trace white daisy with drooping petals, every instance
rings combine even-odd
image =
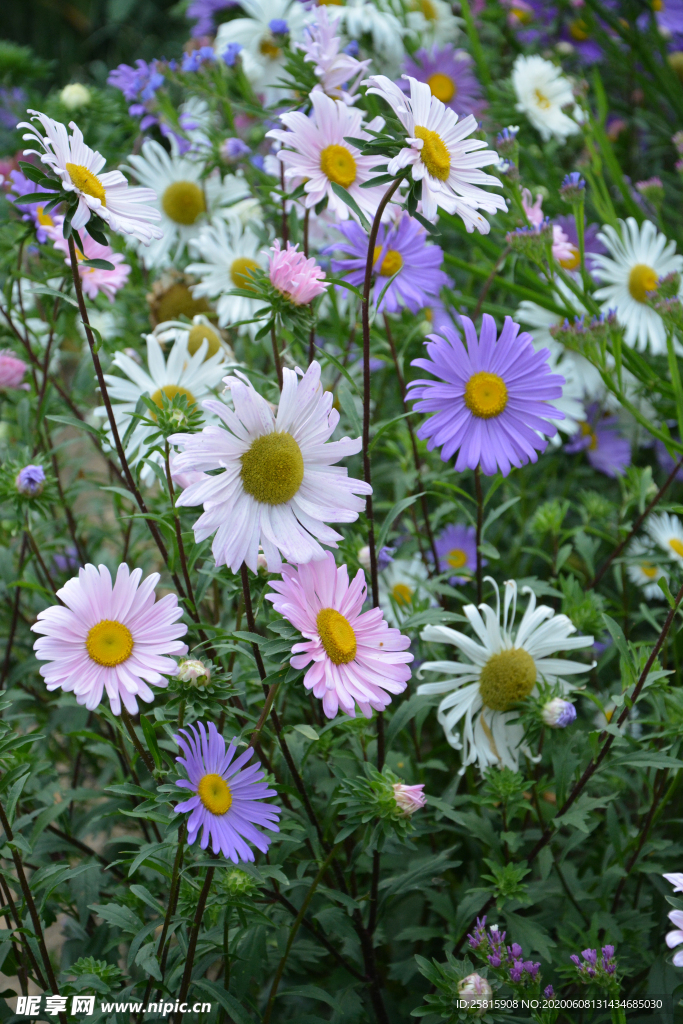
[[[425,662],[417,673],[436,672],[445,677],[441,681],[419,685],[418,694],[447,694],[439,704],[438,717],[450,745],[462,752],[462,771],[477,760],[482,771],[493,765],[518,771],[520,751],[531,756],[524,742],[524,731],[514,707],[517,703],[538,692],[537,683],[541,680],[550,685],[558,685],[566,694],[572,687],[563,677],[585,674],[592,665],[550,656],[556,652],[592,647],[594,640],[589,636],[571,636],[577,630],[566,615],[558,615],[548,606],[536,606],[536,597],[528,586],[521,593],[529,593],[529,603],[518,628],[514,628],[517,600],[517,582],[505,581],[502,621],[498,586],[491,577],[486,577],[496,590],[496,607],[467,605],[462,609],[480,642],[446,626],[426,626],[421,638],[428,642],[452,644],[470,660]],[[464,717],[462,733],[456,728]]]
[[[307,640],[292,647],[291,666],[301,670],[313,662],[304,679],[304,686],[323,702],[324,714],[333,719],[340,708],[351,717],[356,717],[356,703],[366,718],[371,718],[372,710],[382,711],[391,703],[391,696],[404,692],[411,674],[408,664],[414,659],[409,652],[410,639],[388,625],[378,607],[362,612],[367,590],[364,571],[360,568],[350,584],[346,564],[337,568],[332,552],[327,552],[325,558],[295,568],[285,564],[282,569],[282,581],[270,582],[274,594],[265,594],[273,607],[298,629]]]
[[[215,54],[221,58],[230,44],[239,44],[242,48],[239,54],[245,74],[257,94],[262,95],[268,105],[284,99],[285,92],[279,84],[282,79],[286,58],[285,46],[286,38],[273,32],[273,24],[285,22],[290,41],[301,39],[306,18],[305,5],[295,0],[240,0],[240,6],[247,16],[233,19],[219,25],[214,45]]]
[[[314,360],[300,380],[295,370],[283,369],[284,383],[277,414],[244,376],[225,377],[235,411],[216,401],[207,401],[203,406],[222,420],[224,426],[206,426],[199,435],[175,434],[169,440],[183,451],[174,461],[174,470],[223,471],[185,489],[176,503],[183,506],[204,505],[204,511],[193,527],[198,542],[215,534],[212,551],[218,566],[225,564],[236,573],[243,562],[256,573],[261,544],[269,572],[282,572],[282,557],[297,565],[326,557],[320,542],[334,548],[342,538],[327,522],[354,523],[366,504],[362,496],[373,492],[367,483],[348,477],[347,469],[333,464],[361,451],[361,438],[329,441],[341,417],[333,407],[333,394],[322,391],[320,365]]]
[[[348,219],[350,212],[346,203],[335,194],[332,185],[336,183],[348,191],[363,212],[372,218],[387,188],[383,187],[362,188],[363,183],[380,174],[386,161],[374,156],[363,156],[357,147],[345,140],[349,137],[367,139],[372,138],[363,129],[363,113],[339,100],[334,100],[321,91],[313,91],[310,96],[313,109],[310,118],[296,110],[280,115],[280,119],[290,131],[275,128],[266,134],[276,139],[285,147],[276,154],[285,166],[285,180],[292,185],[304,182],[305,208],[313,208],[327,196],[329,210],[340,220]],[[366,126],[379,132],[384,124],[383,118],[375,118]]]
[[[99,707],[105,690],[114,715],[121,714],[121,702],[131,715],[138,711],[137,697],[150,704],[155,697],[148,683],[162,688],[168,686],[165,677],[177,675],[178,667],[174,658],[186,654],[188,647],[178,639],[186,634],[187,626],[179,620],[183,612],[175,594],[168,594],[156,602],[154,590],[160,579],[159,573],[151,573],[141,584],[142,568],[131,570],[123,562],[119,566],[114,584],[107,566],[86,565],[56,593],[63,604],[40,611],[31,629],[43,635],[33,643],[37,658],[48,663],[39,668],[49,691],[60,689],[75,694],[78,703],[92,711]]]
[[[607,224],[596,237],[607,246],[608,254],[593,254],[594,276],[604,285],[595,292],[595,298],[602,302],[602,311],[615,310],[618,322],[625,328],[624,342],[642,352],[649,347],[653,355],[666,353],[666,330],[660,315],[646,303],[647,293],[656,290],[660,278],[671,273],[683,271],[683,257],[676,253],[676,242],[667,240],[650,221],[644,221],[640,226],[632,216],[625,221],[619,220],[619,231]],[[679,294],[683,295],[683,282]]]
[[[128,156],[131,171],[142,184],[153,187],[156,191],[156,203],[162,223],[163,236],[141,255],[146,267],[166,266],[179,258],[190,241],[198,236],[201,226],[211,218],[236,215],[240,201],[249,201],[249,189],[243,178],[230,174],[221,179],[218,172],[203,178],[206,164],[194,154],[180,155],[176,139],[171,135],[171,153],[154,140],[146,140],[140,153]]]
[[[653,550],[651,545],[640,539],[636,539],[630,546],[627,553],[629,560],[627,567],[627,573],[632,582],[641,588],[645,597],[649,600],[663,600],[665,596],[657,581],[662,578],[668,581],[668,575],[653,557]]]
[[[251,299],[245,296],[232,294],[235,289],[249,290],[251,281],[251,272],[260,268],[265,270],[268,262],[262,241],[247,227],[243,227],[238,220],[223,221],[218,219],[214,224],[201,227],[197,238],[190,241],[190,249],[199,259],[186,267],[186,272],[199,279],[200,283],[194,286],[192,290],[195,298],[207,297],[215,302],[219,326],[224,327],[252,319],[257,310],[263,307],[263,301],[257,298]],[[259,324],[250,323],[237,328],[242,332],[247,331],[253,335]]]
[[[654,542],[666,553],[669,558],[680,566],[683,566],[683,524],[679,518],[669,513],[661,513],[650,516],[647,523],[647,532]]]
[[[82,133],[74,122],[69,123],[73,135],[68,135],[66,126],[37,111],[29,110],[33,120],[39,121],[45,132],[45,137],[30,122],[20,122],[16,128],[28,128],[30,133],[23,136],[24,139],[40,145],[43,150],[24,150],[25,155],[35,154],[60,177],[64,188],[77,194],[79,198],[78,206],[72,220],[73,229],[79,230],[87,224],[92,214],[96,214],[116,232],[132,235],[147,246],[153,239],[162,239],[163,228],[159,226],[160,214],[155,207],[157,196],[154,188],[130,188],[124,175],[118,170],[101,173],[106,159],[85,144]]]
[[[537,129],[543,140],[554,138],[561,142],[565,141],[567,137],[580,131],[578,123],[564,112],[569,106],[578,113],[570,81],[562,73],[561,68],[538,55],[527,56],[520,54],[513,65],[512,83],[517,99],[516,109],[525,114],[533,126]]]
[[[484,166],[498,163],[499,157],[494,151],[486,149],[485,141],[468,137],[479,127],[476,119],[472,114],[460,120],[457,114],[432,95],[430,86],[409,76],[403,76],[410,84],[410,97],[406,96],[398,86],[384,75],[367,78],[368,92],[381,96],[393,109],[407,131],[406,146],[388,164],[388,173],[395,175],[403,168],[412,165],[413,180],[422,182],[422,213],[429,221],[435,218],[439,207],[452,214],[457,213],[463,220],[469,233],[475,228],[481,233],[489,233],[489,223],[477,211],[481,209],[490,214],[507,209],[506,201],[502,196],[487,192],[478,186],[502,187],[499,179],[480,170]]]
[[[109,373],[105,377],[120,437],[124,439],[139,400],[145,393],[159,408],[163,407],[163,394],[171,401],[177,395],[185,396],[190,406],[194,406],[217,388],[225,372],[226,364],[226,351],[222,346],[207,358],[210,338],[204,335],[193,355],[188,354],[189,332],[176,338],[166,359],[158,335],[167,325],[161,324],[147,339],[147,370],[122,351],[115,353],[113,364],[125,377]],[[141,478],[148,486],[157,478],[149,460],[163,466],[161,453],[149,451],[152,436],[156,429],[153,424],[138,421],[132,430],[126,446],[126,456],[130,466],[136,466],[143,458],[148,460],[141,472]],[[94,414],[106,420],[106,408],[100,406]],[[148,419],[153,415],[145,407],[142,414]],[[110,444],[113,448],[113,439],[109,431]]]

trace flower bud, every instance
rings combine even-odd
[[[664,201],[664,190],[661,179],[657,177],[653,177],[649,179],[640,181],[636,183],[635,188],[645,201],[658,209]]]
[[[257,556],[257,569],[267,571],[267,559],[264,553],[260,551]]]
[[[497,151],[503,157],[509,157],[514,155],[517,149],[517,135],[519,131],[519,126],[510,125],[502,130],[496,138],[495,145]]]
[[[569,203],[575,203],[580,201],[584,198],[585,194],[586,183],[579,172],[575,171],[565,176],[560,188],[560,197]]]
[[[220,148],[220,154],[227,163],[235,163],[243,157],[251,152],[250,147],[241,139],[237,137],[229,137],[225,139]]]
[[[477,973],[473,973],[461,979],[458,985],[458,998],[469,1003],[475,1003],[480,1000],[487,1000],[491,998],[493,994],[492,989],[488,981]],[[477,1011],[477,1015],[483,1016],[486,1011],[486,1006],[480,1006]]]
[[[29,465],[20,470],[15,480],[16,487],[20,494],[27,497],[37,497],[43,492],[45,484],[45,474],[42,465]]]
[[[359,563],[364,570],[369,571],[370,569],[370,549],[367,545],[360,548],[358,552],[358,559]]]
[[[179,666],[178,679],[182,682],[191,683],[197,686],[205,686],[210,682],[211,670],[210,666],[198,659],[187,659],[182,661]]]
[[[72,111],[88,105],[91,100],[91,94],[89,89],[84,85],[80,83],[71,83],[63,88],[60,93],[60,100],[62,104],[67,110]]]
[[[425,806],[426,802],[426,798],[423,792],[424,784],[412,785],[406,785],[402,783],[394,783],[393,788],[396,803],[406,816],[410,816],[418,810]]]
[[[551,728],[565,728],[577,718],[576,710],[573,704],[559,697],[556,697],[547,702],[542,709],[541,716],[544,723]]]

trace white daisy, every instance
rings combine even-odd
[[[680,566],[683,566],[683,525],[678,517],[668,513],[663,513],[649,516],[647,532],[654,542],[659,545],[669,558]]]
[[[543,140],[554,138],[562,142],[569,136],[579,131],[579,125],[564,112],[563,108],[571,106],[578,115],[570,81],[563,76],[561,68],[537,55],[525,56],[520,54],[514,62],[512,74],[512,83],[517,99],[516,109],[525,114],[533,126],[537,129]]]
[[[370,139],[363,127],[363,113],[341,101],[332,99],[319,90],[310,94],[313,110],[310,118],[298,111],[294,111],[280,115],[280,120],[290,130],[274,129],[266,133],[288,147],[280,150],[277,155],[285,167],[285,179],[293,184],[304,181],[305,207],[312,208],[327,197],[329,210],[340,220],[349,218],[349,208],[335,193],[331,187],[334,182],[348,191],[363,212],[373,217],[386,188],[382,187],[363,188],[362,184],[381,172],[378,168],[386,162],[376,156],[362,156],[359,149],[347,141],[347,137]],[[366,126],[379,132],[384,124],[383,118],[375,118]]]
[[[151,188],[129,188],[127,180],[119,170],[101,173],[106,159],[85,144],[80,130],[74,122],[70,122],[71,137],[64,125],[37,111],[29,110],[33,120],[39,121],[45,132],[45,137],[29,122],[21,122],[16,128],[28,128],[30,132],[22,138],[39,144],[44,151],[24,150],[25,155],[35,154],[59,176],[65,189],[76,193],[79,198],[78,206],[72,220],[73,229],[80,230],[89,221],[92,213],[96,213],[116,232],[132,235],[147,246],[154,239],[161,239],[164,230],[157,224],[161,217],[155,208],[156,192]]]
[[[131,424],[131,417],[141,396],[146,393],[161,409],[163,402],[162,393],[171,401],[176,395],[184,395],[190,405],[194,405],[216,388],[225,372],[225,354],[223,348],[207,359],[208,340],[204,339],[193,356],[189,356],[186,338],[177,338],[166,360],[157,336],[152,334],[147,337],[147,370],[124,352],[117,352],[113,360],[113,366],[122,371],[128,379],[112,374],[104,374],[119,433],[122,439]],[[138,421],[132,430],[126,446],[126,457],[133,467],[149,454],[150,438],[156,428]],[[149,460],[142,470],[141,479],[150,486],[156,477]],[[163,466],[163,459],[159,453],[154,453],[148,458]],[[107,411],[101,406],[94,413],[104,419]],[[150,412],[145,408],[142,413],[149,418]],[[110,444],[114,445],[110,434]]]
[[[296,0],[240,0],[240,6],[248,16],[227,21],[219,26],[214,46],[217,56],[221,57],[230,43],[238,43],[243,49],[239,52],[244,72],[256,92],[264,96],[266,103],[273,103],[283,99],[285,92],[276,84],[281,80],[285,61],[281,38],[273,34],[270,26],[273,21],[286,21],[291,40],[295,41],[301,38],[306,16],[304,5]]]
[[[170,155],[157,141],[149,140],[143,144],[141,154],[133,154],[128,158],[132,171],[139,181],[154,188],[157,194],[156,204],[160,214],[164,237],[152,244],[142,257],[147,268],[167,265],[180,257],[189,241],[197,236],[202,223],[215,214],[224,215],[224,208],[249,196],[248,186],[242,178],[228,174],[223,179],[216,173],[202,180],[206,163],[191,154],[180,156],[177,142],[172,135]]]
[[[420,556],[415,556],[411,559],[399,558],[393,560],[379,575],[379,603],[386,619],[391,625],[400,627],[401,623],[415,611],[414,603],[429,596],[424,586],[429,574]],[[435,604],[432,598],[431,603]]]
[[[247,228],[243,229],[237,221],[226,222],[218,221],[212,225],[201,228],[198,237],[191,242],[190,249],[201,261],[191,263],[185,271],[201,280],[193,289],[194,298],[207,297],[217,301],[216,306],[219,326],[226,327],[238,322],[249,320],[263,304],[262,300],[231,294],[234,289],[248,289],[250,282],[250,271],[267,267],[267,257],[262,251],[262,242]],[[248,324],[240,330],[249,330],[253,335],[257,324]]]
[[[438,719],[450,744],[462,752],[462,771],[477,760],[482,771],[493,765],[518,771],[519,751],[530,754],[523,742],[523,727],[517,720],[516,703],[537,692],[537,681],[542,680],[551,685],[558,684],[565,694],[573,687],[563,678],[588,672],[590,665],[550,656],[556,652],[592,647],[593,637],[571,636],[576,630],[569,618],[544,605],[536,607],[536,597],[528,586],[521,593],[529,593],[529,603],[518,628],[514,629],[517,599],[517,583],[512,580],[506,581],[501,622],[500,596],[495,580],[485,577],[496,589],[496,609],[486,604],[465,606],[463,610],[480,642],[446,626],[426,626],[421,638],[428,642],[452,644],[466,656],[467,661],[437,661],[424,663],[418,672],[437,672],[446,677],[438,682],[418,686],[418,694],[447,694],[439,705]],[[462,735],[455,729],[464,717]]]
[[[341,417],[333,407],[333,393],[322,391],[319,364],[314,360],[300,381],[295,371],[283,369],[284,383],[277,413],[243,376],[226,377],[235,411],[216,401],[205,402],[205,408],[219,416],[225,426],[207,426],[199,435],[176,434],[169,440],[183,449],[173,468],[223,471],[185,489],[177,503],[186,506],[204,505],[204,511],[193,527],[198,542],[214,534],[213,551],[217,566],[225,564],[236,573],[244,561],[255,573],[261,544],[269,572],[281,572],[282,556],[294,565],[326,557],[320,542],[335,548],[342,537],[325,523],[332,522],[353,523],[366,505],[362,497],[373,491],[368,484],[348,477],[346,469],[333,463],[361,451],[361,438],[328,442]]]
[[[638,538],[630,546],[627,552],[630,560],[627,566],[627,572],[630,579],[633,583],[642,588],[644,596],[649,600],[664,599],[664,595],[657,581],[662,578],[669,580],[666,572],[653,561],[653,552],[651,546]]]
[[[191,325],[185,321],[174,320],[161,323],[156,326],[153,333],[162,346],[172,345],[177,341],[182,341],[187,345],[187,349],[190,356],[195,355],[205,340],[208,346],[205,350],[204,355],[205,361],[221,352],[224,360],[234,361],[234,353],[215,326],[205,315],[200,313],[193,316]]]
[[[470,233],[475,227],[483,234],[490,230],[487,220],[475,211],[481,208],[490,214],[507,209],[506,200],[501,196],[486,192],[478,185],[501,186],[499,179],[480,170],[484,166],[498,162],[497,154],[487,149],[484,141],[468,138],[478,127],[476,117],[469,115],[460,121],[457,114],[432,95],[429,85],[403,75],[410,84],[410,99],[405,95],[397,85],[384,75],[367,78],[368,92],[382,96],[393,109],[407,131],[406,146],[388,164],[388,172],[395,175],[404,167],[411,165],[413,180],[422,182],[422,213],[429,220],[436,218],[438,206],[461,217]]]
[[[456,41],[460,33],[460,27],[462,20],[453,14],[452,5],[444,0],[410,0],[407,13],[407,23],[409,28],[418,38],[421,47],[428,47],[436,43],[441,46],[445,43]]]
[[[335,5],[339,21],[349,39],[360,40],[365,36],[371,37],[372,49],[386,62],[398,66],[404,55],[403,35],[404,29],[399,20],[386,3],[379,0],[372,2],[365,0],[346,0],[345,4]]]
[[[655,290],[660,277],[683,270],[683,257],[676,255],[676,242],[667,240],[649,220],[640,225],[630,216],[626,221],[619,221],[620,232],[607,224],[597,236],[608,248],[609,255],[595,254],[593,258],[595,278],[605,285],[595,293],[595,298],[602,301],[602,310],[615,309],[618,321],[625,329],[625,343],[642,351],[649,347],[653,354],[666,353],[666,331],[660,315],[645,303],[647,292]]]

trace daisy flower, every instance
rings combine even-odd
[[[415,603],[430,596],[423,585],[428,578],[428,572],[421,558],[417,555],[412,558],[394,558],[379,575],[379,604],[388,622],[395,626],[400,626],[403,620],[413,613]],[[430,603],[435,604],[431,598]]]
[[[481,88],[473,70],[473,60],[465,50],[454,48],[451,43],[444,46],[435,46],[430,50],[420,48],[412,57],[406,56],[403,66],[405,76],[427,84],[432,94],[446,106],[462,116],[474,114],[481,106]],[[398,84],[407,90],[407,85]]]
[[[205,408],[219,416],[224,426],[206,426],[199,435],[174,434],[169,440],[184,450],[173,463],[177,470],[222,471],[185,489],[176,503],[182,506],[204,505],[204,511],[193,527],[198,542],[215,534],[212,549],[217,565],[226,565],[236,573],[243,562],[256,573],[261,544],[269,572],[281,572],[281,556],[296,564],[326,557],[319,541],[335,548],[342,537],[325,523],[356,521],[366,502],[358,496],[372,493],[371,487],[362,481],[348,478],[347,470],[333,463],[361,451],[361,438],[328,442],[341,417],[332,407],[333,395],[322,390],[320,365],[314,360],[301,380],[290,368],[283,369],[283,386],[277,413],[244,377],[226,377],[235,411],[216,401],[205,402]]]
[[[649,517],[647,528],[647,532],[653,541],[679,566],[683,566],[683,525],[678,517],[668,513],[660,513]]]
[[[64,189],[78,196],[78,205],[72,220],[73,228],[80,231],[95,213],[117,233],[130,234],[147,246],[154,239],[161,239],[164,230],[156,223],[161,219],[158,210],[154,208],[156,194],[154,188],[130,188],[124,175],[119,170],[102,173],[106,160],[84,143],[82,132],[74,122],[70,122],[71,137],[64,125],[37,111],[29,110],[33,121],[39,121],[45,133],[44,137],[31,122],[20,122],[16,128],[28,128],[30,132],[22,137],[41,147],[43,151],[25,150],[25,155],[34,154],[60,178]]]
[[[525,114],[530,122],[538,131],[544,141],[554,138],[561,142],[565,141],[567,137],[579,131],[579,125],[564,112],[563,108],[570,105],[576,109],[571,83],[563,76],[561,68],[537,55],[524,56],[520,54],[514,62],[512,74],[512,84],[517,98],[516,109]]]
[[[264,305],[261,299],[231,294],[234,289],[243,290],[249,288],[251,271],[267,267],[267,259],[261,250],[262,244],[254,233],[234,219],[227,222],[220,220],[201,228],[197,237],[190,241],[190,250],[199,260],[188,265],[186,272],[198,278],[200,282],[192,290],[195,298],[205,297],[215,300],[219,326],[224,327],[252,319],[257,309]],[[241,330],[248,329],[253,333],[257,327],[252,324],[242,326]]]
[[[256,825],[278,833],[279,806],[262,802],[278,793],[262,781],[265,774],[260,768],[260,761],[244,768],[254,753],[251,746],[235,758],[236,744],[234,738],[228,747],[213,723],[208,723],[208,733],[202,721],[181,730],[174,738],[183,754],[175,759],[186,771],[188,778],[176,780],[176,786],[192,791],[193,796],[175,806],[175,814],[191,812],[187,822],[188,844],[192,846],[202,829],[200,846],[204,851],[210,843],[215,856],[220,852],[235,863],[256,860],[248,841],[264,854],[268,851],[270,840]]]
[[[84,293],[91,299],[95,299],[101,291],[112,303],[116,294],[127,282],[131,267],[123,262],[125,258],[123,254],[115,252],[110,246],[101,244],[83,231],[80,236],[83,243],[83,251],[75,246],[79,274]],[[70,268],[71,264],[68,242],[63,236],[61,229],[63,219],[59,218],[58,230],[53,247],[65,255],[65,262]],[[114,265],[114,270],[106,270],[82,265],[84,260],[105,260]]]
[[[513,580],[505,581],[502,619],[498,586],[492,578],[486,577],[496,590],[496,607],[467,605],[463,610],[479,642],[447,626],[427,626],[421,635],[424,641],[454,645],[468,660],[425,662],[417,673],[435,672],[445,677],[441,681],[419,685],[418,694],[447,694],[439,704],[438,719],[451,746],[462,751],[462,770],[477,761],[482,772],[492,764],[518,771],[519,750],[531,756],[523,742],[523,729],[513,708],[518,702],[538,693],[537,684],[541,680],[552,686],[559,685],[565,694],[572,688],[563,677],[587,673],[591,665],[554,657],[555,652],[592,647],[594,640],[589,636],[570,636],[577,631],[569,618],[544,605],[536,607],[536,597],[528,586],[521,593],[529,595],[529,603],[519,626],[515,629],[518,584]],[[464,717],[462,733],[456,727]]]
[[[448,581],[452,586],[471,582],[476,570],[476,531],[473,527],[460,524],[451,524],[446,527],[436,539],[435,544],[437,554],[439,561],[439,571],[457,570],[458,574],[451,576]],[[486,560],[482,559],[482,565],[487,565]],[[467,575],[460,575],[463,571]]]
[[[321,6],[314,9],[315,21],[304,28],[304,39],[297,47],[305,54],[304,61],[315,64],[314,71],[320,82],[315,88],[322,91],[332,98],[342,100],[348,104],[354,103],[360,77],[370,64],[371,60],[358,61],[355,57],[340,50],[341,41],[337,32],[339,21],[331,16],[326,6]]]
[[[379,312],[397,313],[405,306],[413,315],[438,298],[441,288],[452,283],[441,269],[444,251],[437,245],[428,244],[427,231],[407,213],[403,213],[397,223],[391,226],[380,224],[373,262],[374,281],[372,299]],[[350,220],[337,227],[346,241],[329,247],[326,252],[339,251],[347,254],[347,258],[332,260],[332,273],[345,273],[350,284],[363,287],[368,249],[368,234],[354,221]],[[377,305],[383,292],[381,302]]]
[[[462,20],[454,16],[451,3],[440,0],[409,0],[406,20],[409,28],[422,43],[451,42],[459,37]]]
[[[631,581],[642,589],[645,598],[649,600],[664,599],[664,595],[657,581],[662,578],[668,581],[668,574],[652,560],[652,547],[642,540],[636,539],[630,546],[627,553],[630,559],[627,565],[627,572]]]
[[[229,346],[225,342],[222,335],[204,314],[197,314],[193,317],[191,325],[184,321],[169,321],[158,324],[153,333],[162,346],[179,341],[184,341],[187,345],[187,349],[190,356],[194,356],[206,340],[207,346],[204,350],[204,357],[205,361],[219,353],[229,360],[234,359],[234,354]]]
[[[155,698],[148,684],[166,688],[165,676],[177,674],[177,664],[173,656],[186,655],[188,648],[179,638],[186,634],[187,626],[177,620],[183,615],[175,594],[168,594],[155,603],[155,589],[160,579],[159,573],[151,573],[141,584],[142,568],[131,570],[123,563],[119,565],[114,585],[107,566],[87,564],[56,593],[62,604],[40,611],[31,629],[43,635],[34,642],[37,659],[49,663],[39,668],[49,691],[60,688],[66,692],[74,692],[77,702],[92,711],[100,705],[105,689],[113,714],[120,715],[122,703],[130,714],[138,712],[137,697],[150,704]]]
[[[309,304],[329,287],[329,283],[324,281],[325,273],[312,257],[308,258],[298,251],[298,244],[293,246],[288,241],[285,250],[280,249],[280,241],[276,240],[270,251],[268,271],[269,279],[273,287],[283,295],[288,301],[297,306]]]
[[[274,607],[303,634],[305,641],[292,646],[291,666],[301,670],[313,662],[304,679],[304,686],[323,702],[324,714],[333,719],[340,708],[351,717],[356,717],[356,703],[366,718],[371,718],[372,710],[382,711],[391,703],[391,696],[404,692],[411,674],[408,664],[414,656],[406,651],[411,640],[386,624],[380,608],[361,611],[368,592],[364,572],[360,568],[350,584],[346,564],[337,568],[332,552],[327,552],[325,558],[295,568],[286,564],[282,568],[282,582],[271,582],[273,593],[265,594]]]
[[[37,241],[42,244],[49,240],[54,240],[58,233],[57,217],[44,212],[45,199],[42,203],[38,202],[29,204],[22,204],[16,208],[17,212],[21,211],[21,219],[26,222],[32,222],[36,230]],[[25,177],[21,171],[12,170],[9,175],[12,190],[7,195],[7,200],[13,203],[16,197],[22,197],[30,193],[44,191],[37,184]]]
[[[447,461],[457,452],[456,472],[480,466],[485,475],[494,475],[499,469],[506,477],[512,468],[536,461],[547,445],[546,437],[555,436],[558,428],[550,421],[564,418],[553,400],[561,397],[564,378],[550,371],[547,348],[536,353],[529,334],[518,334],[520,326],[507,316],[499,339],[493,317],[485,313],[482,319],[481,336],[479,340],[473,323],[467,316],[460,317],[468,346],[466,349],[453,328],[444,327],[443,336],[430,335],[426,345],[429,358],[414,360],[412,364],[434,374],[439,380],[414,380],[408,386],[417,411],[436,413],[418,428],[418,437],[428,439],[429,451],[440,446],[442,460]]]
[[[491,214],[508,208],[504,197],[484,191],[479,185],[501,187],[499,179],[480,170],[483,166],[498,163],[498,154],[486,148],[485,141],[469,138],[479,125],[472,114],[460,121],[454,111],[447,108],[431,91],[430,86],[413,78],[407,78],[410,89],[410,98],[404,95],[400,88],[386,77],[380,75],[367,78],[368,92],[382,96],[392,108],[407,132],[406,145],[387,165],[388,174],[397,175],[403,167],[412,166],[413,180],[422,182],[422,213],[429,220],[436,218],[438,207],[461,216],[469,232],[475,228],[486,234],[490,229],[487,221],[475,211],[482,209]]]
[[[593,259],[594,275],[603,285],[595,294],[595,298],[602,301],[602,311],[615,310],[618,322],[625,328],[624,341],[642,352],[648,347],[653,354],[658,355],[666,352],[666,330],[659,314],[646,303],[647,292],[656,290],[659,278],[671,273],[683,271],[683,257],[676,254],[676,243],[665,238],[649,220],[640,225],[630,216],[626,221],[619,221],[619,232],[609,225],[604,226],[598,237],[607,247],[608,255],[596,254]]]
[[[586,418],[580,422],[577,434],[565,447],[565,452],[574,453],[585,450],[590,466],[612,478],[622,475],[631,463],[631,446],[628,440],[619,433],[617,416],[603,416],[598,403],[593,403],[586,409]]]
[[[683,944],[683,911],[679,910],[673,910],[668,913],[668,918],[675,927],[675,929],[668,932],[665,938],[668,947],[672,949]],[[679,949],[673,956],[672,961],[673,965],[679,967],[683,966],[683,949]]]
[[[558,226],[567,240],[571,254],[562,258],[560,262],[564,269],[572,271],[578,270],[580,266],[580,257],[578,237],[576,226],[576,219],[572,214],[558,217],[553,227]],[[603,243],[597,236],[601,228],[595,223],[584,224],[584,255],[587,272],[592,274],[594,267],[594,257],[598,254],[604,254],[608,251]]]
[[[373,50],[388,63],[398,65],[404,53],[403,37],[404,29],[397,17],[395,16],[386,0],[347,0],[338,5],[333,5],[339,9],[335,13],[348,38],[358,40],[370,35]]]
[[[193,355],[188,352],[189,331],[187,337],[177,337],[166,359],[157,334],[147,335],[147,369],[141,366],[125,352],[119,351],[115,355],[111,365],[123,373],[125,377],[112,374],[104,374],[119,433],[122,439],[131,425],[131,418],[142,395],[147,394],[156,405],[163,408],[163,394],[171,401],[177,395],[184,395],[190,406],[195,405],[217,387],[225,371],[225,352],[222,348],[207,359],[209,340],[204,338]],[[132,467],[147,458],[163,466],[163,458],[159,452],[149,453],[150,439],[157,429],[152,425],[137,421],[133,427],[126,448],[126,456]],[[141,479],[150,487],[157,477],[149,461],[141,470]],[[94,413],[102,419],[106,418],[106,410],[101,406]],[[152,414],[145,408],[142,412],[148,419]],[[114,441],[109,433],[111,447]]]
[[[281,142],[284,148],[277,153],[285,168],[285,179],[292,184],[304,181],[304,206],[309,210],[327,197],[329,211],[340,220],[346,220],[350,216],[349,206],[333,192],[332,183],[338,184],[348,191],[363,212],[372,218],[386,189],[382,187],[362,188],[363,183],[380,173],[379,167],[384,162],[376,156],[362,156],[359,149],[347,141],[347,137],[370,139],[362,127],[364,121],[361,112],[316,90],[310,96],[312,111],[310,118],[298,111],[281,114],[280,119],[289,131],[275,128],[266,134]],[[374,130],[380,130],[384,124],[383,118],[375,118],[366,126]]]
[[[219,25],[213,50],[221,58],[231,44],[240,44],[240,56],[244,72],[256,92],[265,98],[266,104],[282,101],[285,92],[277,85],[282,77],[285,64],[285,54],[282,35],[274,33],[271,24],[285,22],[287,31],[293,41],[301,38],[306,15],[304,5],[296,0],[240,0],[240,6],[247,16],[233,19]]]
[[[156,203],[164,234],[143,254],[145,266],[156,267],[167,265],[181,256],[190,240],[196,238],[200,228],[207,218],[224,212],[223,208],[248,197],[249,191],[245,181],[234,175],[227,175],[221,180],[220,175],[213,174],[202,180],[206,163],[192,155],[180,156],[176,140],[172,137],[170,154],[155,140],[144,141],[140,154],[133,154],[128,157],[132,172],[140,182],[156,189]]]

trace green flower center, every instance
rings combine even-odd
[[[504,712],[529,695],[532,691],[536,682],[537,675],[535,662],[529,653],[523,649],[512,648],[492,655],[482,669],[479,682],[481,695],[483,703],[492,710]]]
[[[271,432],[255,439],[248,450],[241,458],[242,465],[241,478],[244,490],[262,504],[281,505],[291,500],[300,488],[304,474],[304,462],[299,446],[293,437],[287,432]]]

